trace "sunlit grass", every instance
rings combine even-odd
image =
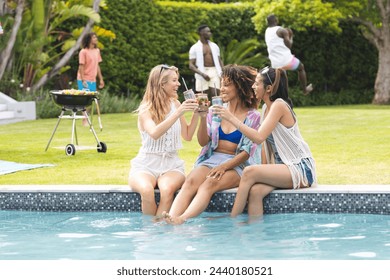
[[[90,146],[93,150],[76,150],[76,156],[66,156],[64,150],[65,145],[70,143],[71,133],[71,120],[62,120],[47,152],[44,151],[56,123],[57,119],[48,119],[32,121],[0,126],[0,159],[23,163],[52,163],[55,167],[34,169],[0,176],[0,185],[9,184],[117,184],[122,185],[127,183],[128,172],[130,167],[130,159],[136,155],[140,146],[140,138],[137,128],[135,115],[129,114],[106,114],[102,116],[104,130],[100,132],[96,116],[94,116],[94,124],[99,140],[106,143],[108,148],[107,153],[97,153],[96,148],[96,141],[88,128],[82,127],[79,120],[77,124],[78,141],[80,146]],[[354,105],[352,106],[332,106],[326,107],[296,108],[301,132],[311,149],[317,165],[318,180],[320,184],[390,184],[390,106]],[[195,136],[191,142],[183,141],[184,147],[179,154],[186,162],[186,172],[190,171],[200,149]]]

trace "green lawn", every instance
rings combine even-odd
[[[71,121],[64,119],[60,124],[48,151],[44,151],[48,141],[56,123],[57,119],[45,119],[0,126],[0,159],[23,163],[52,163],[55,167],[43,168],[9,174],[0,176],[0,185],[9,184],[109,184],[127,184],[127,178],[130,165],[128,161],[136,155],[140,146],[140,138],[136,125],[136,115],[130,114],[108,114],[102,116],[103,131],[99,130],[96,116],[93,121],[100,141],[105,142],[108,148],[107,153],[98,153],[95,148],[91,150],[77,150],[75,156],[65,156],[64,148],[66,144],[70,143],[71,131]],[[338,106],[299,108],[295,110],[298,116],[301,133],[310,146],[317,165],[318,180],[320,184],[390,184],[390,106],[355,105],[351,106]],[[181,156],[186,162],[186,169],[188,173],[200,149],[195,138],[190,142],[183,141],[184,145]],[[96,147],[95,139],[89,129],[82,126],[79,120],[77,126],[79,145]]]

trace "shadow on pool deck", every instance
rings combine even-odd
[[[140,211],[140,196],[125,185],[2,185],[0,189],[0,210],[60,211]],[[321,213],[355,213],[390,214],[390,185],[319,185],[311,188],[292,190],[276,190],[264,199],[265,213],[291,213],[298,212]],[[235,198],[236,188],[214,194],[206,211],[213,212],[230,212]],[[159,200],[159,192],[156,190],[156,199]]]

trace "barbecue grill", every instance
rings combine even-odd
[[[95,101],[98,107],[98,99],[97,95],[93,92],[72,90],[63,90],[61,91],[49,91],[52,97],[54,102],[62,108],[56,125],[53,131],[50,139],[46,147],[45,151],[47,151],[61,120],[64,119],[68,119],[72,120],[72,125],[71,144],[67,144],[65,148],[65,152],[67,156],[75,155],[76,150],[75,141],[78,146],[78,142],[76,130],[76,119],[86,119],[89,125],[90,130],[93,134],[97,143],[97,151],[103,153],[107,152],[107,147],[104,142],[100,142],[94,129],[91,121],[87,112],[86,107],[90,106]],[[72,113],[69,115],[65,115],[66,110]],[[100,116],[99,119],[100,127],[102,128],[100,121]],[[81,112],[81,115],[76,113]]]

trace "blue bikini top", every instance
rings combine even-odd
[[[224,140],[237,144],[239,143],[242,136],[242,133],[238,130],[236,130],[228,134],[225,134],[222,129],[220,125],[219,128],[219,140]]]

